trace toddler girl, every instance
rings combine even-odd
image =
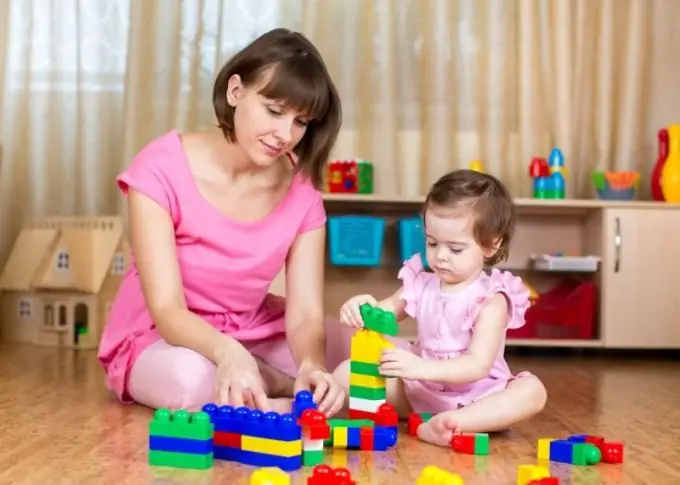
[[[387,397],[403,418],[413,411],[436,414],[431,420],[418,428],[418,435],[422,440],[447,447],[454,432],[490,432],[504,429],[541,411],[546,401],[546,391],[539,379],[526,371],[513,376],[504,358],[506,328],[521,328],[529,302],[529,293],[519,277],[498,269],[484,270],[507,258],[516,216],[512,199],[505,186],[492,176],[468,170],[458,170],[445,175],[432,186],[426,198],[424,212],[427,270],[423,266],[420,253],[411,257],[398,273],[403,285],[395,294],[379,302],[369,295],[359,295],[346,302],[341,309],[341,321],[349,326],[362,327],[359,306],[366,303],[394,312],[399,320],[409,316],[416,319],[418,330],[417,341],[412,345],[400,342],[382,355],[380,371],[384,376],[399,378],[388,380]],[[349,365],[345,362],[334,373],[348,390]]]

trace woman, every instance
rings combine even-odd
[[[319,409],[331,416],[341,408],[346,395],[330,372],[348,355],[349,335],[328,338],[334,343],[328,356],[323,310],[323,280],[326,217],[320,188],[324,169],[341,124],[341,102],[319,52],[303,35],[277,28],[259,37],[225,64],[215,81],[213,101],[220,131],[203,133],[166,133],[145,147],[116,181],[128,198],[133,265],[122,283],[105,328],[99,352],[109,386],[124,403],[134,401],[153,407],[196,410],[208,401],[288,413],[294,391],[312,389]],[[268,294],[269,285],[285,265],[287,299]],[[336,333],[342,326],[328,325]]]

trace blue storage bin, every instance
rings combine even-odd
[[[418,253],[424,254],[425,250],[425,237],[422,217],[414,217],[412,218],[404,218],[399,221],[400,256],[402,261],[409,259],[413,254]]]
[[[332,216],[328,217],[329,233],[330,259],[332,264],[339,266],[379,266],[381,262],[383,243],[386,223],[384,218],[368,216],[360,216],[345,215],[341,216]]]
[[[426,241],[423,221],[421,217],[412,217],[399,220],[399,229],[400,251],[401,260],[405,261],[410,258],[413,254],[420,253],[423,266],[427,268],[428,266],[426,258]]]

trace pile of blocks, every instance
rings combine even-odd
[[[349,415],[349,419],[368,419],[374,421],[381,405],[386,404],[386,378],[380,374],[379,369],[381,355],[384,350],[395,345],[385,337],[388,336],[397,336],[398,328],[395,314],[364,303],[360,308],[361,315],[364,323],[364,328],[360,329],[352,336],[350,362]]]

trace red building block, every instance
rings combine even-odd
[[[315,409],[307,409],[301,413],[298,423],[302,428],[304,437],[311,440],[322,440],[329,439],[331,434],[331,430],[325,415],[321,412]]]
[[[527,483],[527,485],[559,485],[559,478],[557,477],[547,477],[545,478],[540,479],[536,480],[533,480]]]
[[[334,469],[328,465],[319,465],[314,467],[312,474],[307,481],[307,485],[356,485],[356,481],[352,480],[351,473],[348,468],[340,467]]]
[[[452,437],[451,444],[454,451],[461,453],[474,454],[475,450],[475,435],[471,434],[457,434]]]
[[[407,429],[408,434],[412,436],[417,436],[417,430],[419,426],[423,423],[423,419],[419,413],[412,412],[408,418]]]
[[[615,464],[622,463],[623,459],[623,443],[619,442],[605,442],[599,447],[602,455],[602,462],[611,464]]]

